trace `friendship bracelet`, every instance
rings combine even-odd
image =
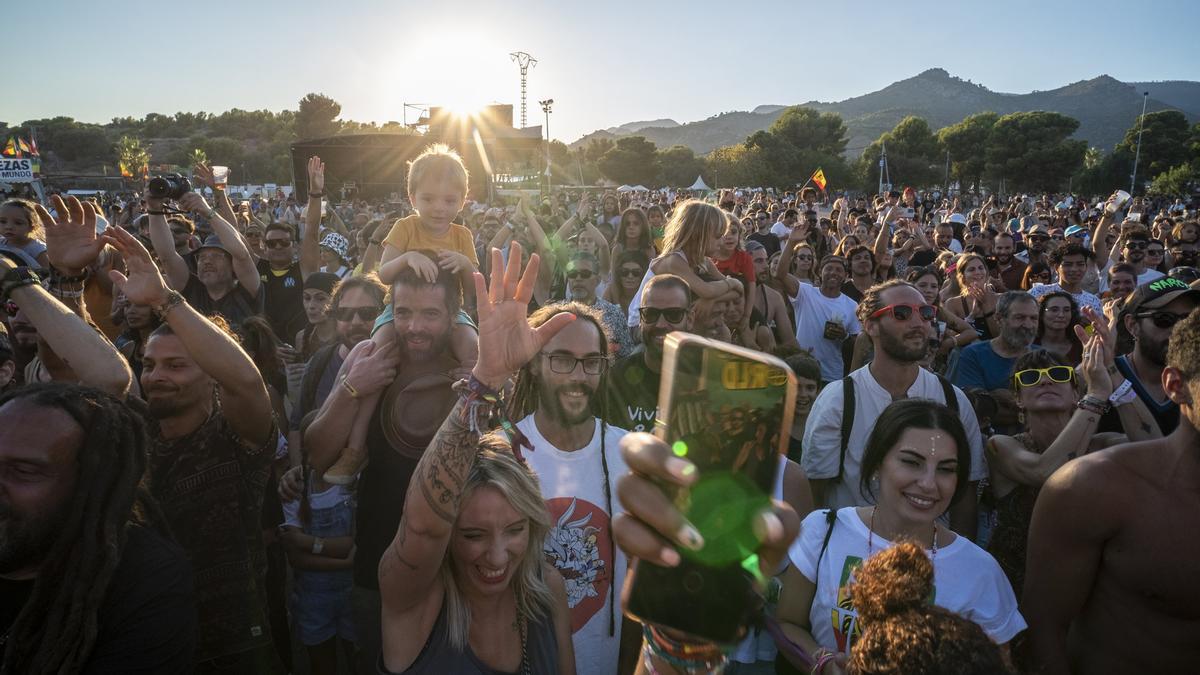
[[[1100,415],[1104,415],[1110,407],[1108,402],[1089,396],[1085,396],[1076,404],[1079,409],[1091,412]]]
[[[721,672],[727,662],[727,656],[721,647],[713,643],[690,643],[676,641],[651,626],[643,625],[643,634],[647,647],[655,657],[660,659],[672,666],[687,673],[706,673]]]

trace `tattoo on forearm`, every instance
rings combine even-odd
[[[405,544],[408,532],[407,516],[404,514],[401,519],[397,536],[393,541],[390,551],[399,562],[410,571],[416,571],[419,566],[412,563],[407,560],[400,554]]]
[[[449,523],[454,523],[457,513],[457,503],[467,476],[476,458],[478,442],[478,433],[472,430],[470,416],[484,413],[460,399],[451,411],[423,455],[416,470],[416,476],[427,504],[438,517]]]

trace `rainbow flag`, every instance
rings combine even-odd
[[[818,186],[820,190],[824,191],[826,187],[827,183],[825,176],[822,169],[818,168],[809,179]]]

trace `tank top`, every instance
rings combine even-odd
[[[996,559],[1019,598],[1022,591],[1025,568],[1025,561],[1029,527],[1036,499],[1039,489],[1026,485],[1018,484],[1010,491],[995,500],[995,524],[987,550]],[[1020,433],[1014,437],[1022,443],[1026,450],[1039,454],[1043,451],[1036,447],[1028,433]]]
[[[548,614],[538,621],[532,621],[528,623],[525,654],[527,661],[516,673],[495,670],[479,660],[468,645],[462,651],[449,646],[446,606],[444,600],[432,631],[416,660],[402,673],[396,673],[385,668],[381,655],[377,664],[379,675],[500,675],[551,675],[558,672],[558,649],[551,616]]]

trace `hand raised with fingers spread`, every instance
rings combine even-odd
[[[561,312],[536,329],[529,325],[526,316],[540,265],[540,257],[532,254],[523,274],[521,270],[522,246],[514,241],[510,249],[508,262],[506,266],[499,250],[493,248],[491,252],[491,281],[489,289],[482,274],[476,272],[474,276],[479,319],[479,356],[472,375],[485,385],[496,390],[514,373],[531,360],[553,336],[574,319],[574,315]]]
[[[133,304],[157,307],[165,304],[169,288],[146,248],[133,235],[118,227],[107,228],[102,238],[104,242],[113,246],[124,258],[127,268],[127,274],[113,269],[109,273],[110,277],[120,290]]]
[[[50,200],[59,217],[55,218],[41,205],[35,205],[38,215],[44,225],[48,258],[52,266],[64,274],[73,275],[79,274],[96,260],[104,246],[104,242],[96,236],[96,222],[98,211],[92,202],[82,204],[74,195],[64,200],[55,194]]]
[[[318,156],[313,156],[309,158],[307,167],[308,171],[309,186],[308,191],[311,193],[323,193],[325,187],[324,164]]]

